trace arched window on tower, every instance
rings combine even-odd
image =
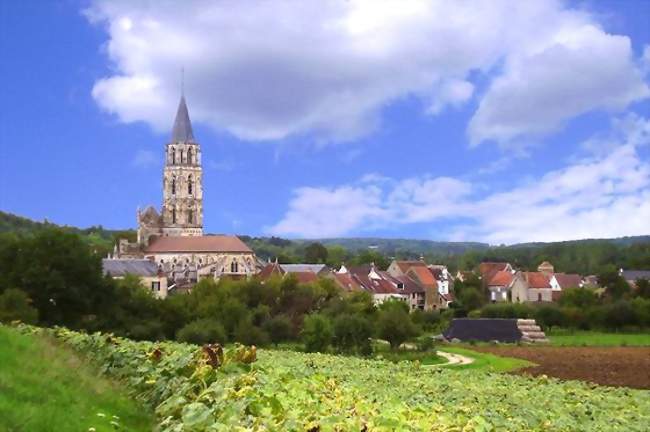
[[[176,149],[173,147],[171,147],[171,160],[172,164],[176,164]]]
[[[193,184],[192,175],[189,175],[188,178],[188,194],[190,194],[190,196],[193,192]]]
[[[237,273],[238,271],[238,263],[236,261],[232,261],[231,264],[231,273]]]
[[[182,149],[180,152],[180,163],[183,164],[184,160],[184,153]]]
[[[188,211],[188,223],[192,224],[193,222],[194,224],[193,215],[193,211],[194,210],[190,209]]]
[[[192,149],[190,146],[187,151],[187,160],[188,164],[192,164],[193,163],[192,156]]]
[[[176,209],[174,208],[172,208],[172,223],[175,224],[176,222]]]
[[[171,190],[172,195],[174,195],[176,192],[176,181],[175,176],[173,179],[172,177]]]

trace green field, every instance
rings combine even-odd
[[[591,331],[578,331],[558,330],[545,333],[553,346],[650,346],[650,332],[642,333],[619,333]]]
[[[64,330],[40,330],[23,326],[22,331],[51,334],[100,363],[108,374],[120,378],[140,399],[156,407],[159,432],[186,431],[306,431],[419,431],[426,430],[449,431],[544,431],[567,430],[645,431],[650,423],[650,392],[640,390],[600,387],[574,381],[563,382],[545,377],[533,378],[497,373],[426,367],[409,362],[394,363],[386,361],[272,350],[260,350],[255,361],[255,350],[244,347],[231,347],[222,355],[218,347],[207,350],[191,345],[168,342],[159,343],[137,342],[100,334],[86,335]],[[503,361],[482,357],[488,361],[496,361],[495,370],[505,368]]]
[[[491,372],[507,372],[526,367],[533,366],[535,364],[522,359],[496,356],[491,354],[474,351],[469,348],[450,346],[444,346],[438,350],[463,355],[475,359],[471,364],[450,366],[448,367],[460,370],[482,371]]]
[[[75,431],[87,431],[93,426],[97,432],[121,430],[138,431],[151,431],[153,426],[153,416],[128,397],[125,391],[106,379],[97,377],[97,371],[89,366],[69,349],[56,344],[49,338],[19,334],[14,330],[0,325],[0,431],[6,432]]]

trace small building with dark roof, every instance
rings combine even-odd
[[[122,279],[128,275],[132,275],[140,278],[143,287],[150,291],[158,298],[165,298],[168,293],[167,277],[155,263],[146,259],[115,259],[107,258],[102,260],[102,264],[103,274],[111,277],[114,279]]]

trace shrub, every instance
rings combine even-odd
[[[305,345],[305,350],[308,352],[325,352],[331,343],[333,335],[333,331],[331,323],[326,317],[316,314],[312,314],[305,317],[302,334],[302,339]]]
[[[528,305],[521,303],[497,303],[493,304],[487,305],[481,310],[481,317],[486,318],[531,318],[533,314],[533,309]]]
[[[286,341],[292,339],[293,333],[293,329],[292,324],[288,317],[281,315],[272,318],[265,322],[262,327],[269,337],[271,342],[276,345],[280,342]]]
[[[222,325],[218,321],[211,319],[199,319],[189,323],[179,330],[176,334],[176,339],[183,342],[198,344],[215,343],[219,343],[223,344],[227,342],[226,333]]]
[[[615,303],[606,305],[603,308],[604,325],[608,328],[613,329],[619,329],[626,326],[634,326],[638,324],[636,312],[629,301],[619,301]]]
[[[239,342],[245,345],[249,345],[264,346],[269,344],[270,339],[267,333],[259,327],[255,326],[250,319],[244,319],[237,325],[234,336],[235,341]]]
[[[0,295],[0,322],[8,323],[15,320],[18,320],[24,323],[31,324],[35,324],[38,320],[38,310],[31,306],[31,301],[26,293],[18,289],[8,289]]]
[[[434,349],[435,343],[432,337],[430,336],[422,336],[417,339],[416,343],[418,351],[425,352],[430,351]]]
[[[593,290],[585,288],[569,288],[562,291],[562,295],[559,300],[559,304],[563,306],[570,306],[580,308],[590,307],[596,305],[598,302],[598,296]]]
[[[566,317],[563,311],[558,307],[554,305],[544,305],[537,308],[534,313],[534,317],[538,325],[545,329],[550,329],[554,326],[560,326],[564,325],[566,321]]]
[[[377,321],[377,334],[379,338],[386,340],[390,343],[392,349],[397,349],[400,345],[411,337],[416,336],[418,331],[411,320],[408,312],[396,307],[391,307],[384,310],[380,310]]]
[[[371,323],[366,319],[358,315],[346,314],[335,318],[333,327],[334,331],[333,345],[341,352],[354,352],[365,355],[370,355],[372,351],[371,339],[373,331]]]

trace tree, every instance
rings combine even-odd
[[[61,229],[48,227],[39,230],[31,236],[2,237],[1,243],[7,242],[0,249],[0,282],[5,287],[18,287],[27,294],[32,301],[32,306],[38,310],[40,321],[46,325],[63,325],[74,328],[82,327],[88,317],[102,313],[114,300],[111,286],[105,282],[102,276],[101,258],[93,253],[87,244],[80,236]]]
[[[380,253],[376,251],[369,250],[365,250],[359,254],[351,260],[351,264],[355,265],[359,265],[368,264],[374,263],[377,268],[383,270],[387,269],[390,263],[386,257]]]
[[[606,288],[606,296],[613,300],[617,300],[620,299],[630,292],[630,287],[626,280],[618,274],[614,267],[608,266],[605,270],[598,275],[598,281],[599,285]]]
[[[326,317],[318,314],[311,314],[306,317],[303,324],[302,339],[305,345],[305,350],[308,352],[325,352],[331,343],[333,335],[333,331],[331,323]]]
[[[305,258],[306,262],[311,263],[326,263],[328,256],[328,252],[327,248],[320,243],[315,242],[308,245],[305,250]]]
[[[327,246],[327,264],[332,268],[339,268],[342,264],[348,257],[348,251],[344,247],[337,245],[333,245],[331,246]]]
[[[569,288],[562,291],[562,295],[559,300],[559,304],[563,306],[570,306],[580,308],[586,308],[598,304],[598,297],[593,290],[585,288]]]
[[[386,340],[390,343],[391,349],[396,350],[404,342],[410,338],[417,335],[417,330],[411,320],[409,313],[400,308],[391,306],[380,310],[378,314],[377,325],[377,334],[379,338]]]
[[[566,321],[566,317],[562,310],[556,306],[552,305],[544,305],[536,309],[534,315],[536,321],[539,325],[545,329],[550,329],[555,326],[562,326]]]
[[[211,319],[199,319],[189,323],[179,330],[176,335],[176,339],[183,342],[198,344],[219,343],[224,344],[227,342],[226,333],[222,325],[218,321]]]
[[[467,286],[463,288],[460,294],[460,302],[463,308],[468,312],[473,310],[480,309],[485,303],[485,297],[479,290],[479,289],[471,286]]]
[[[9,323],[16,320],[29,324],[35,324],[38,320],[38,310],[31,306],[31,301],[26,293],[18,289],[6,289],[0,296],[0,322]]]
[[[359,315],[345,314],[335,318],[333,327],[334,333],[333,345],[341,352],[355,352],[364,355],[369,355],[372,351],[371,339],[373,331],[372,324],[365,318]]]
[[[293,334],[293,328],[290,319],[283,315],[279,315],[270,319],[263,324],[263,328],[269,336],[271,342],[276,345],[281,342],[286,341],[291,339]]]
[[[640,279],[636,280],[636,287],[635,296],[643,298],[650,299],[650,281],[647,279]]]
[[[266,346],[269,342],[269,337],[267,333],[259,327],[255,326],[249,317],[239,322],[235,331],[234,340],[246,345]]]

